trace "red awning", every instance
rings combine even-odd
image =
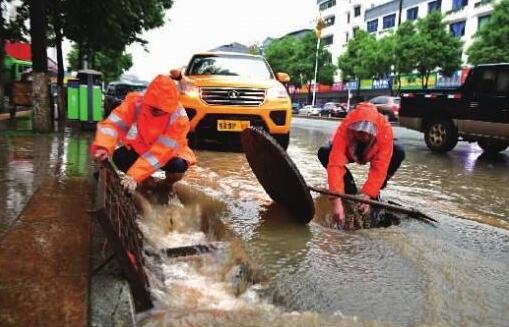
[[[19,60],[31,61],[31,44],[27,43],[13,42],[6,41],[5,44],[5,51],[6,55],[10,56]]]

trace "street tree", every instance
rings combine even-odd
[[[416,36],[420,49],[416,54],[417,63],[416,68],[422,79],[422,87],[427,89],[430,75],[434,71],[439,69],[446,74],[451,74],[461,67],[462,41],[455,37],[447,30],[446,25],[442,20],[442,14],[437,11],[421,19],[417,23],[418,34]]]
[[[30,33],[32,45],[32,86],[33,118],[32,123],[34,132],[48,133],[52,131],[51,115],[49,102],[48,85],[49,81],[47,71],[47,54],[46,50],[47,46],[45,5],[46,0],[29,0],[30,16]]]
[[[394,34],[390,34],[373,42],[368,43],[375,48],[372,49],[371,56],[373,77],[375,78],[388,80],[389,88],[392,94],[392,81],[391,76],[393,72],[395,57],[396,43]],[[367,56],[371,55],[368,52]]]
[[[104,50],[95,52],[94,69],[101,71],[103,74],[103,80],[107,83],[116,80],[126,71],[132,66],[132,56],[124,51],[108,50]],[[79,69],[78,49],[76,45],[74,45],[69,53],[67,58],[70,69],[75,70]]]
[[[398,87],[397,93],[399,93],[401,88],[401,74],[408,74],[412,73],[417,65],[418,54],[421,50],[418,36],[416,33],[415,25],[410,22],[403,22],[398,28],[394,36],[394,72]]]
[[[300,76],[296,76],[297,72],[295,63],[297,59],[296,57],[297,39],[294,37],[283,37],[285,38],[274,40],[265,50],[265,57],[274,71],[277,72],[285,72],[289,74],[292,80],[292,85],[297,85],[300,81]]]
[[[127,45],[134,43],[147,44],[140,36],[143,32],[164,25],[165,11],[172,6],[174,0],[120,0],[98,1],[66,0],[68,4],[67,8],[68,18],[64,25],[65,36],[78,44],[78,50],[79,67],[83,68],[83,59],[86,57],[93,67],[96,51],[123,51]]]
[[[485,63],[490,63],[509,62],[509,0],[503,0],[496,5],[495,4],[494,10],[488,22],[478,31],[474,37],[474,42],[467,51],[468,59],[469,62],[475,65]]]
[[[357,94],[360,94],[360,80],[372,78],[376,73],[373,63],[374,56],[373,52],[376,47],[376,41],[375,37],[362,30],[358,30],[352,39],[348,42],[346,51],[338,58],[338,66],[342,73],[342,77],[343,81],[354,79],[357,80]]]

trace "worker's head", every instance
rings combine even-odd
[[[366,155],[375,141],[377,131],[376,127],[372,122],[368,121],[357,121],[348,126],[348,132],[351,141],[348,145],[348,152],[350,153],[350,157],[355,161],[362,164],[366,164]]]
[[[377,132],[377,128],[372,122],[368,121],[358,121],[351,124],[348,128],[349,133],[351,134],[354,141],[365,144],[369,144],[373,142],[376,137]]]
[[[152,115],[155,116],[160,116],[169,113],[174,112],[177,108],[179,96],[175,83],[169,76],[159,75],[148,85],[143,98],[144,105],[148,106]]]

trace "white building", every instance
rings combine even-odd
[[[444,20],[452,33],[463,41],[465,51],[472,43],[474,34],[489,18],[493,9],[493,3],[498,0],[395,0],[391,1],[383,0],[371,0],[367,1],[355,0],[316,0],[321,14],[327,26],[322,32],[322,40],[332,54],[333,58],[337,58],[344,50],[347,42],[352,36],[355,29],[360,28],[381,37],[395,30],[399,24],[408,20],[412,21],[423,17],[436,10],[440,10],[444,15]],[[463,61],[466,62],[467,56],[463,53]]]

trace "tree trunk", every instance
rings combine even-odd
[[[79,70],[83,68],[83,59],[84,55],[83,46],[81,42],[79,42],[78,45],[78,59],[77,70]]]
[[[58,117],[60,122],[65,122],[66,118],[65,105],[65,95],[64,93],[65,91],[63,83],[64,79],[64,68],[62,48],[62,34],[60,24],[56,22],[55,31],[56,39],[57,61],[58,68],[57,79],[57,99]]]
[[[45,3],[46,0],[30,0],[30,31],[32,47],[32,68],[33,80],[32,84],[33,106],[33,130],[36,132],[47,133],[52,131],[51,110],[50,111],[47,66],[47,54],[46,50],[47,46]]]
[[[398,26],[397,24],[398,28],[401,24],[401,21],[403,5],[403,0],[399,0],[399,10],[398,21]]]

